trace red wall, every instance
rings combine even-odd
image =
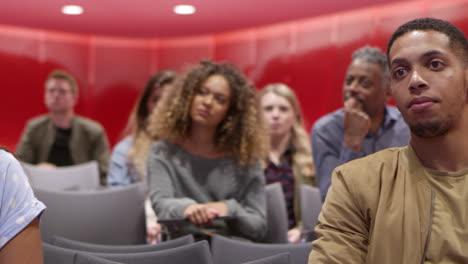
[[[55,68],[63,68],[75,75],[80,87],[79,101],[76,109],[78,113],[97,120],[105,127],[112,145],[119,139],[133,103],[150,75],[162,69],[170,68],[180,71],[204,58],[235,63],[260,88],[270,82],[285,82],[296,90],[302,104],[308,128],[319,117],[341,106],[341,91],[344,74],[352,51],[366,44],[375,45],[384,49],[391,33],[401,24],[411,19],[428,16],[449,20],[461,28],[464,32],[468,32],[468,0],[435,1],[423,0],[382,6],[287,23],[226,33],[183,38],[163,39],[126,39],[63,33],[6,26],[0,26],[0,73],[2,84],[2,98],[0,106],[0,144],[14,150],[27,119],[46,112],[43,102],[43,83],[49,71]]]

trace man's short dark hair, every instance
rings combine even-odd
[[[392,35],[388,43],[387,48],[387,57],[392,46],[395,41],[400,37],[411,31],[424,31],[431,30],[445,34],[449,38],[450,46],[454,52],[461,56],[462,62],[465,67],[468,66],[468,43],[466,37],[462,31],[454,25],[446,21],[438,19],[432,18],[420,18],[408,22],[400,26]]]
[[[63,70],[53,70],[48,76],[45,83],[47,84],[48,81],[52,79],[60,79],[65,80],[70,84],[71,88],[71,92],[75,95],[79,94],[78,93],[78,86],[76,81],[74,77],[69,73]]]

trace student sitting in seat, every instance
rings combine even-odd
[[[32,119],[28,121],[26,125],[17,148],[16,154],[19,160],[43,167],[53,168],[57,166],[67,166],[84,163],[95,159],[99,163],[99,168],[101,184],[105,185],[109,154],[109,146],[106,134],[104,128],[96,121],[77,115],[73,109],[78,101],[79,89],[78,85],[74,77],[70,74],[62,70],[56,70],[51,72],[45,82],[44,99],[44,103],[48,109],[48,113]]]
[[[109,187],[122,186],[141,181],[146,181],[146,162],[149,149],[153,142],[147,131],[148,117],[161,98],[164,92],[172,88],[177,76],[176,72],[169,70],[165,70],[156,74],[149,79],[144,90],[142,92],[130,115],[124,134],[129,135],[121,141],[117,143],[112,153],[107,178],[107,183]],[[147,216],[147,238],[149,243],[153,244],[157,242],[157,238],[160,228],[157,224],[155,215],[148,200],[145,207]]]
[[[243,237],[254,240],[260,240],[266,231],[266,209],[264,176],[259,161],[265,154],[264,131],[258,116],[257,106],[255,102],[255,90],[238,69],[231,65],[206,61],[202,61],[199,65],[190,70],[182,82],[173,90],[163,96],[163,100],[150,117],[149,131],[155,139],[160,139],[150,150],[147,167],[152,204],[159,219],[187,218],[193,225],[183,225],[177,235],[189,233],[196,235],[203,231],[197,227],[206,226],[218,233]],[[236,220],[223,222],[213,221],[220,216],[230,216]]]
[[[296,96],[293,90],[284,84],[279,83],[267,85],[260,93],[260,104],[264,119],[268,127],[270,139],[270,150],[268,155],[267,166],[265,170],[266,184],[280,182],[283,189],[288,215],[289,228],[288,235],[288,239],[290,243],[298,243],[301,237],[300,188],[301,184],[305,184],[316,185],[315,172],[315,168],[313,163],[311,147],[309,138],[303,124],[303,120],[300,106]]]

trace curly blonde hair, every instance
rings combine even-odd
[[[147,131],[148,118],[150,114],[147,107],[147,103],[153,91],[162,87],[165,85],[174,83],[177,77],[177,72],[170,70],[163,70],[152,76],[147,82],[145,87],[133,108],[128,120],[124,133],[124,136],[133,135],[133,143],[130,149],[128,156],[127,164],[130,170],[136,170],[139,179],[137,180],[142,181],[146,171],[146,161],[150,147],[153,141]]]
[[[192,121],[190,111],[194,96],[204,81],[213,75],[221,75],[226,79],[231,90],[231,102],[223,121],[218,125],[215,136],[215,144],[220,152],[227,153],[235,157],[240,165],[248,165],[260,160],[266,152],[265,128],[260,121],[255,96],[255,88],[234,65],[226,63],[217,63],[203,59],[199,64],[191,69],[182,80],[176,84],[176,88],[167,93],[165,93],[160,104],[156,108],[150,116],[148,131],[154,140],[167,139],[173,142],[185,139],[189,136]]]
[[[311,144],[303,123],[303,116],[300,104],[293,90],[283,83],[277,83],[273,84],[269,84],[262,89],[259,94],[259,100],[268,93],[272,93],[278,96],[285,98],[291,105],[295,114],[296,119],[291,128],[291,143],[294,152],[292,158],[294,164],[296,164],[300,172],[307,177],[315,177],[315,167],[312,156],[312,149]]]

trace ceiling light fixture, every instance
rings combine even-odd
[[[63,14],[72,15],[79,15],[83,13],[83,8],[81,6],[77,5],[66,5],[62,7],[62,12]]]
[[[195,13],[196,10],[194,6],[190,5],[176,5],[173,10],[174,12],[175,13],[181,15],[189,15]]]

